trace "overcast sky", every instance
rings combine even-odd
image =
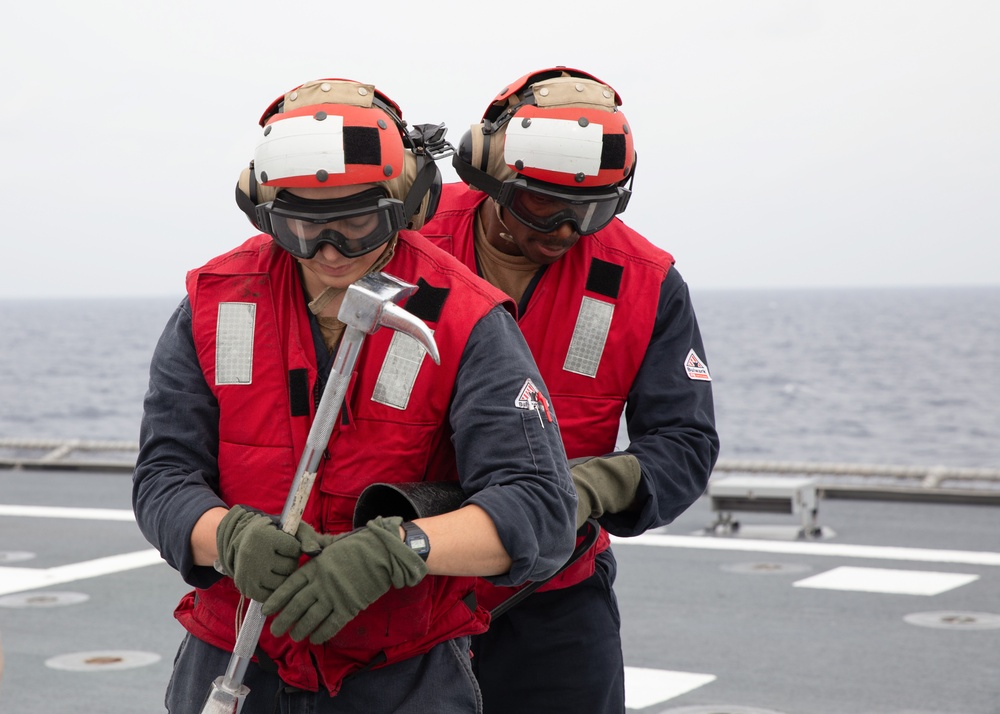
[[[399,104],[410,123],[447,123],[453,144],[481,116],[489,100],[509,82],[530,71],[559,64],[587,70],[617,89],[635,135],[639,160],[632,201],[623,219],[672,254],[693,290],[727,288],[1000,284],[1000,6],[993,0],[768,0],[459,2],[243,1],[38,0],[6,7],[0,29],[3,63],[0,126],[3,207],[0,298],[182,295],[184,272],[246,239],[253,231],[232,198],[236,178],[253,153],[261,111],[277,96],[310,79],[333,76],[371,82]],[[445,180],[457,180],[449,162],[444,163]]]

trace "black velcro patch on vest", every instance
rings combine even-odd
[[[618,298],[623,270],[623,266],[611,263],[594,258],[591,262],[586,285],[586,290],[614,299]]]
[[[289,396],[290,400],[291,416],[295,417],[300,416],[309,416],[310,412],[310,392],[308,382],[308,371],[305,368],[289,370]]]
[[[624,134],[608,134],[603,137],[601,162],[600,169],[609,169],[624,168],[626,161],[626,140]]]
[[[408,299],[405,309],[415,316],[427,322],[437,322],[440,318],[441,313],[450,291],[448,288],[438,288],[430,285],[421,277],[417,282],[418,290]]]
[[[345,164],[379,165],[382,161],[381,147],[378,129],[370,127],[354,127],[348,126],[343,128],[344,158]]]

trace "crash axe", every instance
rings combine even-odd
[[[346,326],[313,422],[280,519],[280,527],[286,533],[295,535],[317,475],[318,468],[341,410],[357,359],[365,338],[384,326],[410,336],[423,346],[435,363],[441,364],[435,340],[427,325],[397,304],[416,291],[417,287],[384,273],[376,272],[362,277],[347,288],[337,316]],[[214,680],[201,714],[239,714],[250,690],[242,682],[257,645],[265,620],[260,602],[251,600],[238,633],[231,659],[226,672]]]

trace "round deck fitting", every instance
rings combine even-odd
[[[161,658],[159,654],[137,651],[111,650],[80,652],[61,655],[48,659],[45,663],[48,667],[59,670],[95,672],[99,671],[120,670],[147,666],[158,662]]]
[[[935,628],[959,630],[977,630],[1000,629],[1000,614],[976,612],[942,611],[930,612],[915,613],[904,616],[904,621],[913,625]]]
[[[0,598],[0,606],[14,608],[41,607],[52,607],[77,604],[89,600],[89,595],[82,593],[72,592],[36,591],[32,592],[18,593],[6,596]]]

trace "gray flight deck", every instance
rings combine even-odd
[[[638,538],[613,541],[619,568],[616,589],[622,613],[629,714],[997,714],[1000,710],[1000,507],[990,498],[953,502],[835,498],[821,490],[816,516],[819,532],[800,538],[796,515],[771,512],[732,513],[737,528],[709,529],[718,518],[707,495],[671,525]],[[0,713],[11,714],[98,712],[105,714],[163,713],[163,696],[182,631],[170,614],[187,586],[151,550],[131,517],[128,472],[55,468],[0,468],[0,638],[6,665],[0,683]]]

